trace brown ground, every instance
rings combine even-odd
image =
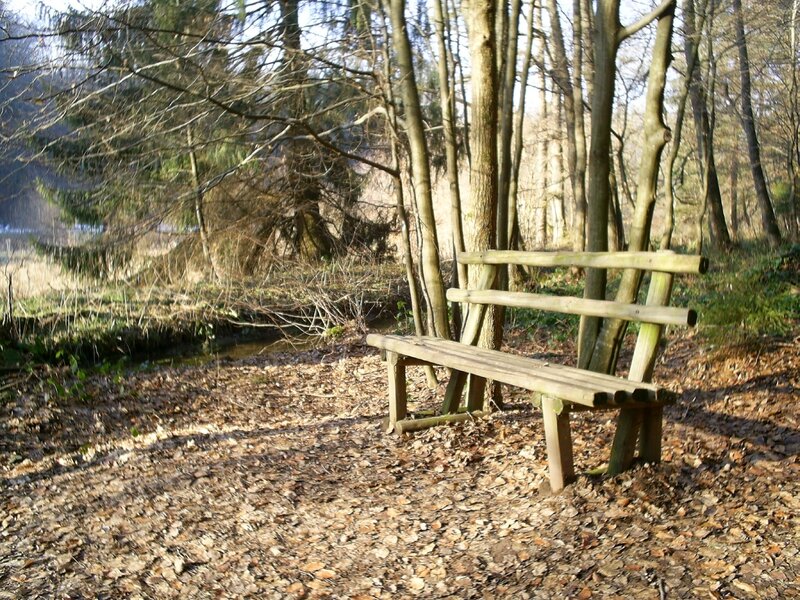
[[[94,403],[47,399],[39,384],[16,391],[0,406],[0,520],[0,597],[345,597],[726,598],[800,598],[800,407],[800,340],[731,356],[709,356],[690,338],[671,343],[655,379],[683,393],[680,402],[666,412],[664,463],[609,480],[584,477],[557,497],[539,492],[546,471],[540,414],[518,398],[512,410],[476,423],[428,431],[403,440],[380,433],[380,422],[386,410],[384,370],[374,351],[354,343],[305,352],[130,374],[121,390],[106,377],[94,376],[88,386]],[[578,467],[585,470],[603,462],[611,431],[608,415],[576,416],[573,429]],[[428,397],[422,374],[412,369],[414,394]]]

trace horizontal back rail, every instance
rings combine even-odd
[[[636,269],[646,271],[691,274],[705,273],[708,268],[708,259],[701,256],[677,254],[669,251],[655,252],[535,252],[504,250],[489,250],[485,251],[460,253],[457,258],[458,262],[471,265],[482,264],[510,264],[535,267],[566,267]]]
[[[567,296],[556,296],[519,292],[509,292],[494,290],[467,290],[451,288],[446,293],[448,301],[487,305],[499,305],[518,308],[526,308],[568,314],[618,319],[663,325],[695,326],[697,319],[697,312],[691,309],[665,306],[629,304],[611,301],[586,299]]]

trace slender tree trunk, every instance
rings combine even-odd
[[[391,66],[389,49],[385,44],[382,49],[384,68],[382,82],[386,100],[388,117],[387,126],[387,133],[390,139],[392,167],[397,174],[392,180],[397,216],[400,226],[402,257],[408,283],[414,329],[417,336],[425,336],[425,329],[417,276],[414,266],[408,216],[405,206],[401,173],[399,130],[394,93],[391,82]],[[438,382],[435,372],[431,366],[427,366],[425,370],[428,386],[434,388]],[[388,39],[388,30],[384,13],[382,25],[385,39]]]
[[[509,217],[509,195],[512,161],[513,106],[516,77],[518,34],[521,0],[511,0],[511,10],[509,15],[501,21],[506,28],[504,42],[500,47],[506,50],[502,64],[504,70],[500,84],[501,91],[500,96],[502,102],[499,106],[499,116],[500,130],[498,154],[499,175],[498,192],[497,225],[497,249],[509,249],[509,232],[511,225]],[[500,270],[500,284],[502,290],[508,287],[508,270]],[[498,56],[505,53],[498,51]]]
[[[536,195],[535,201],[534,216],[535,243],[537,248],[544,249],[547,244],[547,197],[550,185],[550,171],[548,167],[548,158],[550,154],[551,131],[549,124],[549,112],[547,96],[545,89],[545,73],[541,72],[539,96],[539,105],[540,109],[537,130],[539,134],[535,149],[536,155],[534,160],[538,176],[538,182],[535,189]]]
[[[584,0],[573,0],[573,61],[572,84],[574,119],[575,124],[574,129],[575,142],[574,207],[575,220],[573,235],[573,250],[584,250],[586,243],[586,222],[587,214],[586,181],[587,155],[585,127],[583,87],[585,61],[589,67],[586,80],[590,82],[593,76],[594,52],[591,24],[591,3]],[[593,85],[589,84],[589,97],[592,97]],[[584,41],[588,43],[584,49]]]
[[[609,246],[611,251],[623,251],[625,246],[625,238],[623,218],[620,202],[620,186],[616,176],[616,171],[613,159],[610,163],[611,167],[610,172],[610,185],[611,193],[609,207]]]
[[[757,135],[751,97],[751,81],[749,61],[741,0],[733,0],[733,7],[735,20],[736,36],[739,58],[741,86],[742,124],[747,141],[748,153],[757,202],[760,210],[763,229],[771,246],[776,248],[781,242],[781,235],[770,198],[760,154],[760,146]]]
[[[519,239],[520,235],[518,202],[519,198],[519,180],[523,149],[525,112],[528,82],[532,59],[535,18],[536,10],[535,0],[531,0],[528,18],[528,26],[521,78],[517,110],[515,115],[512,166],[512,170],[509,189],[509,248],[519,248]]]
[[[586,84],[586,94],[589,99],[593,96],[594,60],[594,20],[592,10],[592,0],[582,0],[581,13],[581,27],[583,39],[583,49],[582,53],[584,60],[583,74]]]
[[[457,79],[463,107],[462,113],[463,117],[463,132],[462,137],[465,154],[467,158],[467,163],[471,165],[470,129],[470,125],[466,85],[463,62],[460,58],[462,54],[460,43],[461,35],[452,35],[448,34],[447,38],[450,45],[449,55],[451,60],[451,66],[450,70],[454,77],[454,81],[452,87],[455,91],[455,79]],[[453,0],[453,6],[450,5],[450,0],[444,0],[446,7],[451,7],[446,11],[448,14],[457,14],[459,9],[456,5],[456,0]],[[446,27],[449,32],[451,28],[449,18],[444,21]],[[453,51],[452,45],[455,41],[455,51]]]
[[[574,90],[573,79],[570,75],[557,0],[548,0],[547,4],[551,27],[550,48],[553,61],[551,68],[551,77],[563,94],[567,131],[567,162],[572,185],[574,206],[573,217],[573,249],[577,251],[583,250],[585,246],[586,202],[586,144],[583,117],[582,93]],[[544,60],[539,65],[545,70]],[[581,103],[575,102],[580,97]]]
[[[440,265],[435,218],[433,210],[432,191],[428,151],[413,64],[412,52],[406,25],[405,10],[405,0],[391,0],[391,15],[393,44],[395,48],[398,69],[400,74],[405,112],[405,120],[411,155],[411,165],[421,231],[421,260],[422,274],[436,335],[443,338],[450,338],[447,305]]]
[[[735,147],[730,156],[729,192],[730,204],[730,233],[733,241],[738,243],[739,239],[738,200],[738,179],[739,163],[738,154]]]
[[[687,100],[694,70],[698,67],[698,46],[694,44],[692,54],[687,57],[687,71],[683,79],[678,101],[677,111],[671,144],[670,153],[664,171],[664,184],[666,211],[664,231],[662,235],[660,246],[663,251],[671,248],[674,229],[674,216],[675,206],[673,177],[674,167],[680,148],[685,117]],[[702,14],[698,27],[699,31],[703,29],[705,21],[705,0],[700,10]]]
[[[616,72],[616,57],[618,45],[619,19],[619,0],[598,0],[595,22],[594,52],[595,66],[594,91],[592,101],[591,142],[589,156],[587,188],[589,192],[587,198],[587,242],[586,247],[588,251],[608,251],[609,182],[610,170],[611,129]],[[585,367],[590,364],[592,352],[601,327],[601,319],[596,317],[582,317],[579,334],[579,366]],[[584,298],[605,299],[606,271],[602,269],[587,269],[584,292]]]
[[[495,57],[497,52],[494,23],[494,3],[473,1],[467,3],[466,16],[472,71],[472,113],[470,137],[472,152],[472,162],[470,170],[470,201],[467,205],[464,221],[469,226],[465,228],[465,243],[469,251],[485,250],[493,247],[496,242],[498,187],[498,95]],[[485,346],[498,347],[501,340],[502,330],[494,315],[487,311],[480,343]],[[472,286],[476,286],[481,275],[478,269],[470,268],[469,278]]]
[[[193,136],[192,126],[188,125],[186,130],[187,136],[187,144],[190,162],[190,168],[194,190],[194,211],[204,258],[215,279],[220,280],[219,274],[215,266],[211,252],[205,220],[204,209],[204,196],[201,183]]]
[[[703,179],[708,181],[709,228],[712,243],[717,249],[726,250],[730,248],[731,244],[724,213],[714,154],[712,131],[707,104],[707,99],[700,69],[696,68],[692,72],[689,89],[689,94],[695,126],[700,172]],[[684,49],[688,64],[693,55],[697,54],[701,30],[695,30],[695,15],[694,0],[686,0],[684,11],[685,45]],[[709,55],[708,60],[714,60]]]
[[[552,141],[553,149],[551,163],[551,174],[553,190],[551,208],[552,208],[553,238],[554,243],[558,244],[562,241],[565,231],[565,188],[564,184],[565,174],[563,155],[563,102],[558,94],[555,105],[556,113],[552,129]]]
[[[440,82],[440,97],[447,166],[447,177],[450,191],[451,221],[453,240],[456,255],[464,251],[464,240],[461,221],[461,198],[459,182],[458,152],[455,130],[455,106],[454,91],[450,84],[451,76],[448,67],[451,61],[448,56],[448,50],[442,6],[442,0],[433,0],[434,14],[434,20],[437,36],[437,45],[439,54],[438,71]],[[456,261],[457,267],[456,271],[457,275],[456,287],[465,287],[467,282],[467,271],[466,266]]]
[[[533,240],[536,248],[543,249],[546,244],[546,196],[548,188],[549,174],[547,163],[550,135],[548,117],[547,81],[545,67],[546,54],[544,37],[539,36],[537,40],[535,52],[535,61],[539,67],[537,89],[537,107],[536,132],[533,167],[535,176],[534,197],[532,204],[533,212]],[[537,8],[539,29],[544,21],[544,9],[540,3]]]

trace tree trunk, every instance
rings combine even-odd
[[[498,156],[499,177],[498,188],[496,236],[497,234],[497,249],[509,249],[509,194],[512,160],[511,151],[513,116],[514,91],[516,80],[516,67],[519,21],[521,0],[511,0],[511,10],[509,15],[498,21],[505,27],[503,39],[503,44],[499,47],[507,49],[501,64],[503,68],[501,81],[499,83],[501,103],[498,107],[500,111],[498,118],[500,125]],[[506,289],[508,280],[508,269],[500,271],[500,289]],[[497,52],[499,58],[504,52]]]
[[[405,113],[405,120],[411,156],[411,165],[421,231],[421,268],[430,312],[432,316],[436,335],[443,338],[450,338],[447,305],[440,265],[435,218],[433,212],[432,191],[428,151],[413,64],[412,52],[406,25],[405,10],[405,0],[391,0],[391,9],[392,34],[397,60],[397,65],[401,80]]]
[[[496,242],[498,179],[497,142],[498,100],[497,79],[495,59],[496,53],[494,19],[494,3],[472,1],[467,4],[466,16],[472,71],[472,113],[470,137],[472,160],[470,171],[470,201],[467,206],[464,221],[469,226],[465,228],[465,241],[468,251],[478,251],[492,248]],[[494,316],[487,310],[480,342],[484,347],[498,347],[502,331]],[[482,273],[477,269],[470,268],[469,278],[471,286],[476,286]],[[474,378],[471,383],[478,383]]]
[[[551,176],[554,180],[553,197],[551,206],[553,214],[552,222],[553,242],[559,246],[564,236],[566,226],[565,219],[565,173],[563,155],[563,103],[558,96],[556,102],[556,113],[552,129],[551,143],[554,147],[552,153]]]
[[[760,154],[760,146],[757,135],[751,97],[751,81],[749,61],[741,0],[733,0],[736,34],[736,43],[738,48],[741,84],[742,124],[747,141],[749,161],[755,189],[755,193],[761,216],[762,226],[770,244],[773,248],[779,246],[781,242],[781,235],[769,195]]]
[[[536,8],[535,0],[531,0],[526,41],[526,48],[524,53],[523,66],[521,74],[520,91],[517,109],[515,114],[512,167],[509,189],[509,245],[511,249],[518,248],[520,235],[518,202],[519,198],[519,179],[523,149],[525,111],[528,82],[532,58]]]
[[[611,251],[623,251],[625,247],[625,239],[624,226],[620,201],[620,186],[617,180],[616,171],[613,160],[611,160],[610,181],[609,181],[611,193],[609,205],[609,247]]]
[[[674,229],[674,214],[675,206],[673,177],[674,167],[680,148],[685,117],[687,100],[694,70],[698,67],[698,46],[694,45],[692,55],[687,57],[687,70],[683,80],[678,102],[677,111],[671,144],[670,152],[664,172],[664,184],[666,211],[664,231],[662,235],[660,247],[663,251],[671,248]],[[700,10],[702,14],[698,29],[703,30],[705,19],[705,0]]]
[[[591,251],[608,251],[609,182],[610,170],[611,129],[616,72],[616,57],[618,45],[619,17],[619,0],[598,0],[595,22],[594,55],[595,64],[594,91],[592,101],[591,141],[589,157],[587,187],[587,239],[586,250]],[[579,365],[584,368],[590,364],[591,356],[601,325],[601,319],[594,317],[582,317],[579,334]],[[590,299],[605,299],[606,273],[604,269],[588,269],[585,280],[584,297]]]
[[[644,137],[641,161],[638,174],[636,206],[630,230],[629,251],[645,251],[649,244],[651,227],[656,198],[660,161],[663,150],[670,137],[670,132],[663,120],[664,104],[664,94],[671,55],[671,45],[675,6],[673,1],[659,18],[651,63],[649,71],[644,120]],[[615,363],[627,323],[617,319],[605,319],[591,357],[590,368],[595,371],[613,373],[615,369]],[[615,300],[624,303],[635,302],[641,281],[642,271],[630,269],[624,272]]]
[[[582,251],[586,244],[586,222],[587,214],[586,181],[587,155],[584,112],[583,81],[586,74],[586,81],[591,81],[594,73],[594,49],[592,40],[591,17],[591,3],[584,0],[573,0],[573,69],[572,86],[574,118],[575,154],[575,181],[574,208],[575,220],[573,234],[573,250]],[[588,84],[590,98],[593,93],[593,84]],[[584,74],[584,60],[589,67],[588,73]],[[584,50],[584,41],[588,43]]]
[[[733,148],[730,159],[729,191],[730,207],[730,233],[734,242],[738,242],[739,238],[738,202],[738,175],[739,167],[738,152]]]
[[[548,12],[550,17],[551,31],[550,42],[553,61],[551,68],[551,77],[563,95],[567,133],[567,162],[572,186],[574,206],[573,217],[573,250],[582,251],[585,246],[586,201],[586,145],[583,114],[582,92],[573,86],[574,77],[570,76],[562,31],[558,4],[556,0],[548,0]],[[544,59],[539,66],[544,69]]]
[[[461,221],[461,198],[459,182],[458,156],[457,142],[455,132],[455,101],[454,90],[451,85],[451,74],[448,67],[450,63],[442,5],[442,0],[433,0],[434,14],[434,20],[437,36],[437,45],[439,54],[438,71],[440,82],[440,100],[442,107],[442,117],[447,166],[447,176],[450,192],[451,220],[453,243],[456,255],[464,251],[464,240]],[[467,267],[456,260],[456,269],[457,279],[455,283],[456,287],[465,287],[467,282]],[[458,305],[454,304],[454,319]]]
[[[731,242],[726,223],[715,162],[713,145],[712,128],[707,105],[705,90],[700,69],[695,67],[691,75],[689,94],[694,121],[698,152],[697,153],[701,176],[707,182],[708,196],[707,200],[710,211],[709,222],[709,229],[712,243],[717,249],[726,250],[730,248]],[[695,15],[694,0],[686,0],[684,10],[685,45],[684,50],[688,64],[693,55],[697,54],[701,30],[695,30]]]
[[[201,183],[198,164],[191,125],[187,126],[187,141],[190,163],[190,168],[194,190],[194,211],[204,258],[215,279],[219,281],[220,277],[214,263],[210,248],[205,220],[204,209],[204,196]]]

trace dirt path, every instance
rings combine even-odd
[[[121,390],[106,377],[89,382],[94,404],[54,402],[33,387],[0,407],[0,506],[0,598],[33,597],[313,597],[714,598],[800,598],[800,408],[800,340],[761,352],[714,359],[702,354],[690,339],[672,343],[655,379],[684,392],[681,401],[667,412],[665,463],[608,480],[583,478],[555,498],[539,493],[546,472],[540,415],[519,398],[514,409],[477,423],[433,430],[402,440],[379,433],[385,409],[384,369],[372,350],[353,343],[302,353],[132,374]],[[578,469],[602,464],[611,429],[606,416],[576,417],[574,431]],[[420,372],[411,393],[429,399]]]

